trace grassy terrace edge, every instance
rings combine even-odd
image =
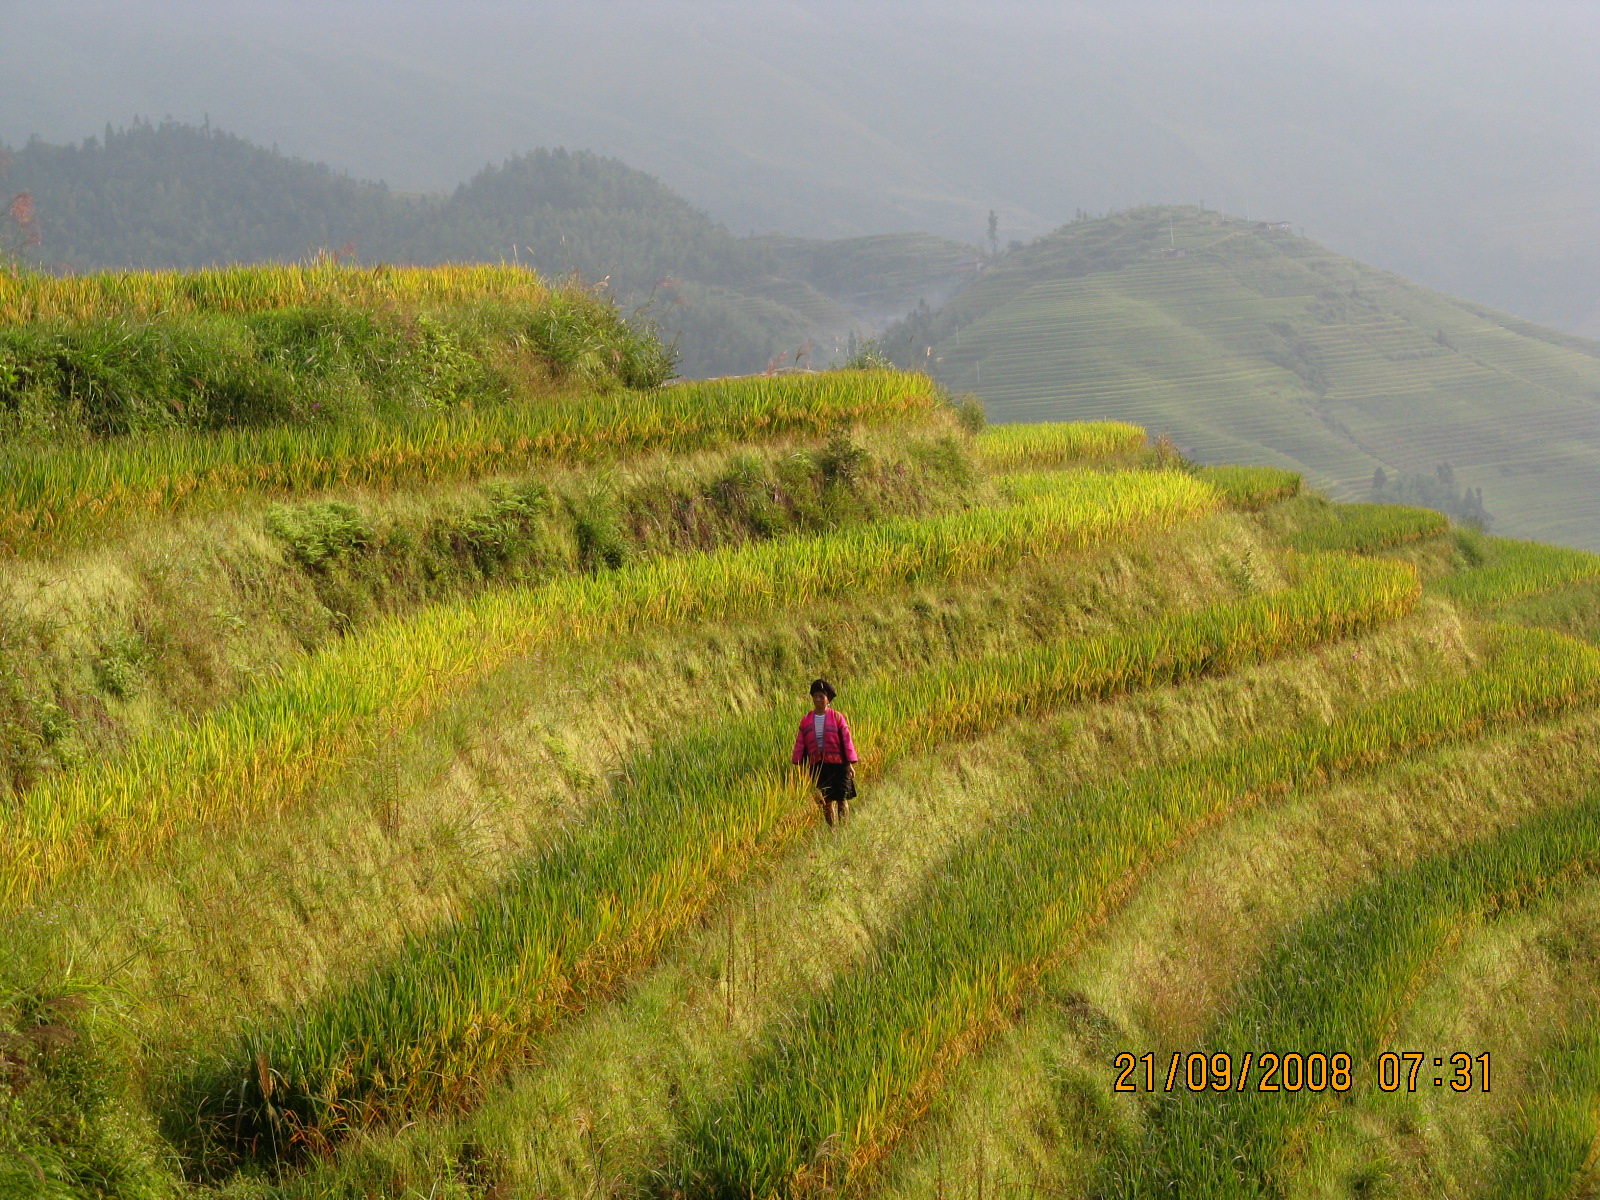
[[[937,408],[940,394],[928,378],[887,370],[686,383],[642,393],[622,391],[411,417],[401,420],[121,439],[84,446],[0,451],[0,557],[83,534],[121,518],[162,516],[223,502],[240,493],[287,494],[334,487],[387,486],[463,478],[540,463],[583,462],[648,451],[684,453],[753,438],[824,433],[849,423],[885,423]]]
[[[1219,1020],[1204,1049],[1235,1052],[1237,1062],[1249,1048],[1274,1047],[1305,1052],[1332,1047],[1351,1054],[1355,1088],[1371,1089],[1379,1053],[1387,1049],[1399,1018],[1419,987],[1456,945],[1462,922],[1528,907],[1600,870],[1600,796],[1594,795],[1528,819],[1496,835],[1394,871],[1309,917],[1286,933],[1243,987],[1234,1008]],[[1225,1095],[1178,1092],[1156,1099],[1144,1143],[1127,1149],[1108,1182],[1109,1194],[1130,1197],[1168,1194],[1175,1181],[1217,1197],[1257,1197],[1282,1194],[1283,1149],[1299,1126],[1312,1119],[1322,1093],[1285,1089],[1275,1097],[1236,1088]],[[1600,679],[1600,656],[1586,647],[1583,656],[1590,695]]]
[[[285,680],[182,729],[148,738],[115,763],[50,779],[21,798],[0,838],[0,904],[20,903],[58,872],[93,859],[137,857],[161,844],[176,827],[293,803],[333,770],[351,750],[509,659],[551,639],[587,639],[642,623],[673,623],[815,600],[854,591],[1003,568],[1029,555],[1069,550],[1217,510],[1215,491],[1180,472],[1066,472],[1030,501],[923,520],[897,520],[817,537],[789,538],[628,567],[605,575],[565,578],[541,587],[493,592],[377,625],[305,663]]]

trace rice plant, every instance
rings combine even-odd
[[[119,271],[63,276],[30,273],[0,275],[0,325],[48,322],[86,322],[118,317],[146,318],[166,315],[208,313],[247,314],[280,308],[333,305],[373,308],[423,308],[461,304],[489,296],[534,307],[547,302],[553,289],[532,270],[514,265],[458,264],[427,267],[357,267],[326,259],[310,264],[269,264],[212,268],[195,271]]]
[[[1289,544],[1302,551],[1348,550],[1369,553],[1444,533],[1449,527],[1448,516],[1437,511],[1406,506],[1359,503],[1326,506],[1314,520],[1304,523],[1287,538]]]
[[[639,627],[739,616],[775,607],[802,606],[834,596],[1003,570],[1029,556],[1062,553],[1194,518],[1217,509],[1210,487],[1178,472],[1063,472],[1025,504],[974,509],[926,520],[902,519],[811,537],[792,537],[634,565],[601,575],[561,578],[543,586],[495,591],[380,623],[308,660],[281,681],[182,728],[145,739],[118,760],[52,778],[22,796],[0,825],[0,903],[19,903],[61,871],[94,859],[128,860],[156,849],[179,828],[292,805],[332,773],[378,729],[398,726],[512,658],[549,643],[599,637]]]
[[[1566,1016],[1561,1029],[1541,1042],[1530,1065],[1527,1089],[1512,1115],[1494,1133],[1495,1154],[1491,1185],[1484,1193],[1494,1200],[1565,1200],[1592,1191],[1596,1170],[1594,1148],[1600,1136],[1600,1018],[1591,999]]]
[[[447,928],[414,936],[390,962],[282,1027],[250,1031],[225,1067],[202,1078],[178,1103],[187,1112],[203,1112],[216,1136],[236,1137],[244,1151],[271,1156],[322,1145],[349,1129],[475,1099],[496,1071],[530,1051],[541,1034],[562,1017],[604,997],[741,873],[770,858],[805,828],[806,782],[774,764],[791,718],[786,706],[734,719],[654,749],[630,764],[613,799],[564,844],[520,866],[496,891]],[[880,771],[903,755],[939,747],[1013,717],[1255,661],[1362,629],[1405,613],[1420,595],[1415,573],[1405,564],[1335,558],[1305,562],[1298,585],[1284,592],[1163,617],[1134,632],[1059,642],[880,682],[853,691],[852,709],[865,761]],[[1036,867],[1034,848],[1022,847],[1021,858]]]
[[[898,1139],[941,1094],[946,1073],[1015,1015],[1037,986],[1132,889],[1143,871],[1203,828],[1275,795],[1511,720],[1545,714],[1600,698],[1600,653],[1552,633],[1498,631],[1486,665],[1464,679],[1433,683],[1283,736],[1263,737],[1174,765],[1148,768],[1103,788],[1086,788],[1039,805],[958,853],[863,965],[840,978],[773,1037],[724,1099],[694,1120],[664,1180],[692,1194],[719,1197],[786,1196],[862,1182]],[[1185,1157],[1161,1194],[1205,1195],[1199,1165]],[[1253,1046],[1294,1046],[1296,1038],[1252,1028]],[[1205,1158],[1224,1128],[1184,1141]],[[1369,995],[1395,997],[1404,991],[1387,975]],[[1204,1122],[1210,1099],[1191,1105]],[[1217,1049],[1245,1045],[1230,1035]],[[1289,978],[1287,967],[1263,975]]]
[[[1600,555],[1570,548],[1499,538],[1482,538],[1459,533],[1460,549],[1467,562],[1460,571],[1432,583],[1429,588],[1469,608],[1483,609],[1569,585],[1600,578]]]
[[[1257,511],[1279,500],[1291,498],[1300,493],[1303,481],[1300,473],[1274,467],[1221,465],[1199,467],[1194,474],[1218,489],[1230,507],[1244,511]]]
[[[644,451],[687,452],[749,439],[825,434],[844,423],[883,423],[930,411],[939,401],[926,377],[888,371],[723,380],[680,385],[647,393],[620,392],[553,399],[540,404],[423,413],[397,420],[124,439],[64,447],[0,449],[0,556],[57,542],[129,517],[161,517],[237,501],[243,495],[279,496],[334,487],[384,487],[423,484],[515,469],[533,462],[581,462]]]
[[[985,428],[976,436],[975,447],[979,458],[991,471],[1006,472],[1053,468],[1090,459],[1134,454],[1145,446],[1146,431],[1138,426],[1118,421],[1095,421],[996,425]]]
[[[1454,946],[1461,923],[1523,908],[1600,869],[1600,797],[1591,795],[1579,803],[1540,815],[1478,843],[1397,870],[1300,922],[1269,952],[1231,1010],[1206,1040],[1206,1052],[1229,1053],[1241,1064],[1246,1052],[1349,1054],[1353,1089],[1373,1095],[1384,1083],[1379,1055],[1390,1050],[1396,1024],[1420,984]],[[1265,1092],[1248,1087],[1241,1090],[1158,1093],[1144,1142],[1127,1153],[1108,1192],[1128,1197],[1174,1194],[1219,1197],[1280,1197],[1289,1186],[1285,1148],[1329,1093],[1302,1088]],[[1582,656],[1581,667],[1523,658],[1522,671],[1552,670],[1567,689],[1589,690],[1597,661],[1594,651],[1569,647],[1563,660]],[[1536,1188],[1534,1179],[1522,1175],[1508,1195],[1572,1195],[1571,1191]],[[1561,1158],[1568,1185],[1589,1151],[1589,1141]],[[1455,1065],[1428,1068],[1425,1088],[1435,1076],[1462,1082]],[[1482,1064],[1469,1060],[1465,1082],[1482,1087]],[[1395,1062],[1390,1083],[1406,1088],[1404,1063]],[[1548,1156],[1533,1154],[1529,1168],[1556,1168]],[[1527,640],[1517,651],[1523,655],[1544,638]],[[1533,1153],[1539,1139],[1529,1139],[1523,1148]],[[1544,688],[1552,701],[1558,689]]]

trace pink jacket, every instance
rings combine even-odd
[[[834,763],[859,761],[847,722],[841,713],[829,708],[826,712],[824,743],[825,749],[821,761]],[[808,712],[801,720],[792,755],[793,764],[818,762],[813,712]]]

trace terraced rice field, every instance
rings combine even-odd
[[[1593,556],[1457,530],[1427,509],[1327,503],[1282,463],[1195,468],[1127,422],[970,431],[921,376],[842,374],[723,382],[714,401],[736,416],[709,433],[624,418],[664,399],[648,392],[561,398],[590,431],[572,450],[531,442],[515,466],[578,474],[502,480],[498,503],[524,526],[452,518],[478,552],[544,521],[573,546],[521,573],[481,572],[432,597],[363,611],[349,597],[408,587],[404,506],[436,503],[416,478],[317,479],[292,541],[273,540],[260,502],[277,483],[247,478],[205,515],[129,506],[96,535],[112,549],[39,540],[10,560],[31,579],[79,579],[94,563],[343,608],[344,626],[278,649],[228,697],[202,692],[94,759],[62,752],[4,801],[0,873],[0,1189],[54,1197],[780,1197],[1574,1195],[1592,1183],[1600,957],[1593,937],[1600,612]],[[51,642],[67,611],[44,584],[0,603],[0,707],[35,739],[69,747],[74,721],[132,719],[170,658],[199,648],[134,621]],[[853,812],[827,826],[789,753],[815,676],[834,682],[861,756]],[[1467,1090],[1395,1083],[1391,1066],[1466,1054]],[[197,461],[243,435],[188,433]],[[604,506],[632,503],[596,553]],[[648,453],[650,486],[614,482]],[[198,560],[174,559],[170,531],[186,530]],[[1269,1056],[1279,1091],[1255,1088]]]
[[[1600,550],[1600,510],[1589,482],[1600,461],[1600,347],[1451,299],[1336,255],[1289,233],[1266,233],[1184,209],[1143,211],[1074,226],[1012,255],[933,318],[930,370],[950,387],[982,396],[997,421],[1125,419],[1168,434],[1202,462],[1262,462],[1303,472],[1311,483],[1344,500],[1364,494],[1375,469],[1431,473],[1440,462],[1451,463],[1462,486],[1480,488],[1505,534]],[[1151,257],[1168,242],[1169,221],[1182,258]]]

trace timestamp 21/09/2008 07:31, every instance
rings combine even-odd
[[[1255,1091],[1268,1093],[1347,1092],[1360,1080],[1350,1053],[1247,1052],[1240,1056],[1225,1052],[1174,1052],[1162,1072],[1153,1053],[1138,1055],[1125,1051],[1114,1056],[1113,1069],[1117,1071],[1114,1092],[1185,1090],[1195,1092]],[[1465,1052],[1434,1056],[1418,1051],[1390,1052],[1380,1054],[1373,1065],[1376,1085],[1382,1092],[1417,1092],[1419,1083],[1458,1092],[1491,1090],[1491,1057],[1488,1051],[1475,1056]],[[1440,1073],[1430,1077],[1422,1072],[1429,1059]]]

